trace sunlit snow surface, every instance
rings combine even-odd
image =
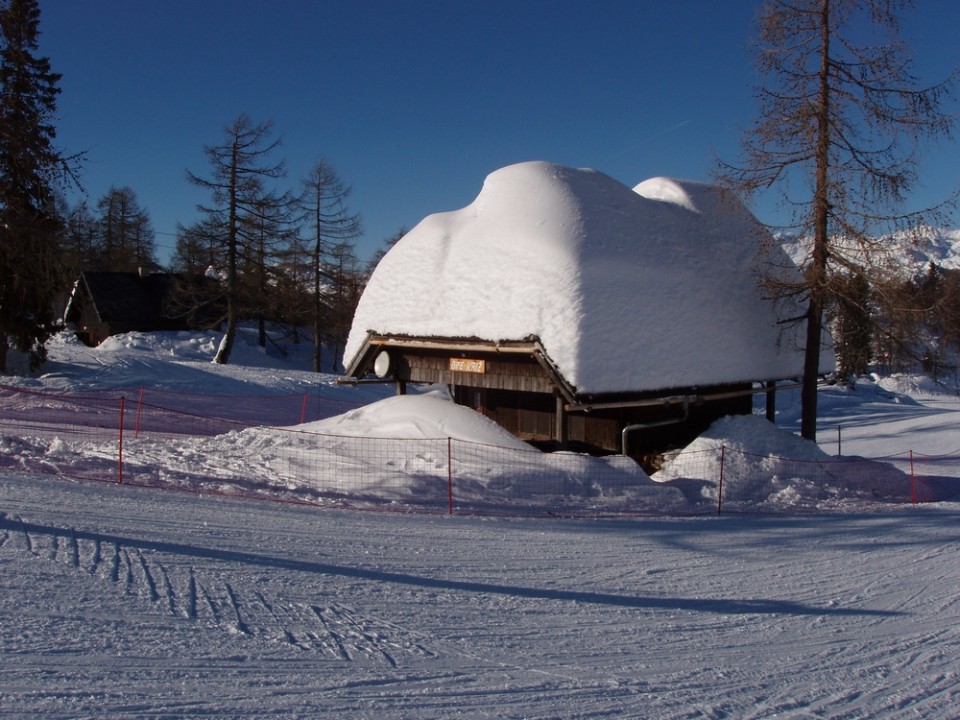
[[[391,396],[388,386],[343,387],[331,376],[297,371],[294,350],[283,359],[270,357],[245,336],[238,343],[237,357],[251,364],[219,366],[209,361],[219,342],[214,336],[172,333],[135,333],[114,338],[93,350],[63,336],[50,346],[54,359],[40,378],[22,380],[24,388],[79,392],[78,405],[67,403],[43,425],[26,414],[27,430],[5,422],[0,445],[0,464],[87,478],[121,478],[128,484],[154,485],[327,505],[361,507],[384,505],[466,513],[595,516],[603,515],[700,514],[715,512],[722,494],[728,511],[789,511],[835,508],[864,500],[906,502],[919,491],[921,500],[946,497],[942,483],[911,483],[908,454],[881,464],[864,461],[837,463],[822,449],[755,417],[722,419],[687,449],[667,454],[661,470],[649,476],[631,459],[616,456],[599,458],[573,453],[541,453],[474,411],[451,402],[444,388],[420,388],[409,396]],[[120,468],[116,419],[103,419],[118,409],[90,407],[84,398],[100,386],[131,398]],[[194,435],[184,434],[196,416],[228,417],[243,408],[245,425],[219,421]],[[148,395],[143,432],[131,432],[139,395]],[[175,402],[186,414],[150,414],[151,403],[168,407]],[[317,405],[323,419],[297,423],[308,407]],[[885,401],[880,387],[864,386],[862,400],[871,395]],[[278,397],[287,389],[285,413],[271,411]],[[920,476],[944,476],[952,469],[922,468]],[[82,429],[91,417],[102,429],[92,436]],[[180,394],[152,399],[167,389]],[[259,414],[261,427],[247,427]],[[24,401],[48,403],[43,397]]]
[[[467,717],[796,718],[815,717],[954,718],[960,701],[960,565],[960,512],[953,501],[914,506],[847,505],[842,513],[616,520],[508,519],[330,510],[85,482],[4,470],[0,482],[0,714],[11,717],[116,718],[204,717],[433,718]],[[256,366],[218,367],[209,362],[218,338],[135,334],[95,351],[64,340],[55,343],[46,377],[14,380],[35,389],[76,392],[105,386],[186,388],[201,379],[205,391],[252,396],[311,389],[333,398],[388,399],[386,389],[340,387],[243,344]],[[960,451],[960,402],[953,390],[902,376],[823,390],[820,449],[747,419],[718,424],[699,443],[723,442],[758,452],[788,451],[799,459],[837,452],[875,457],[911,450],[932,455]],[[384,434],[421,437],[442,430],[468,434],[477,430],[422,405],[406,412],[403,401],[383,404]],[[229,465],[246,446],[238,433],[192,446],[193,459],[210,467]],[[376,429],[378,411],[365,409],[329,422],[352,428]],[[781,398],[781,428],[794,429],[798,409],[793,399]]]

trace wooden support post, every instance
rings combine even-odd
[[[565,449],[568,443],[566,415],[564,398],[559,395],[555,396],[556,403],[555,426],[555,439],[560,449]]]

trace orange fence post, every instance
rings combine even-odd
[[[124,418],[125,396],[120,396],[119,417],[119,434],[118,457],[118,478],[117,483],[122,485],[123,479],[123,434]]]
[[[720,515],[722,510],[722,503],[723,485],[724,473],[725,451],[725,446],[721,446],[721,456],[719,480],[718,491],[718,509],[717,514]]]
[[[448,514],[453,515],[453,490],[452,467],[452,438],[448,437]]]
[[[914,470],[914,457],[913,452],[911,449],[909,454],[910,458],[910,466],[911,488],[911,498],[912,504],[917,504],[917,485],[916,476]]]
[[[135,426],[135,438],[139,438],[139,430],[142,411],[144,394],[144,388],[145,387],[141,386],[139,394],[138,407]]]

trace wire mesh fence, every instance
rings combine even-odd
[[[80,395],[57,394],[0,386],[0,467],[81,479],[334,507],[373,508],[410,512],[583,517],[706,514],[729,512],[797,512],[862,506],[866,503],[916,503],[946,499],[960,489],[960,455],[930,456],[911,453],[885,458],[840,458],[804,460],[757,454],[721,445],[708,450],[667,453],[658,472],[649,477],[631,457],[598,457],[566,452],[544,453],[532,448],[494,446],[450,438],[353,437],[315,432],[304,421],[337,415],[355,405],[311,395],[264,397],[210,396],[147,390]]]

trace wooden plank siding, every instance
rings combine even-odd
[[[519,393],[501,390],[458,385],[454,387],[454,399],[457,403],[481,412],[518,437],[525,440],[549,441],[554,439],[555,423],[555,400],[553,394],[539,393]]]
[[[397,373],[398,379],[418,383],[433,383],[519,392],[553,394],[553,384],[547,374],[536,360],[530,356],[517,355],[503,356],[492,353],[478,353],[470,355],[469,359],[483,360],[485,369],[482,373],[449,370],[451,354],[433,351],[422,351],[415,354],[407,350],[403,354]]]
[[[391,377],[402,384],[413,383],[443,384],[451,388],[454,401],[482,413],[518,437],[549,450],[563,447],[595,453],[620,452],[624,427],[638,425],[647,426],[629,434],[628,453],[637,457],[683,446],[699,435],[716,419],[731,414],[749,414],[752,410],[751,382],[705,388],[686,388],[586,397],[570,395],[571,388],[560,388],[545,362],[537,358],[535,345],[501,351],[479,343],[475,351],[464,340],[445,348],[439,339],[425,339],[419,344],[414,340],[378,343],[368,348],[364,361],[372,365],[375,354],[384,348],[393,356]]]

